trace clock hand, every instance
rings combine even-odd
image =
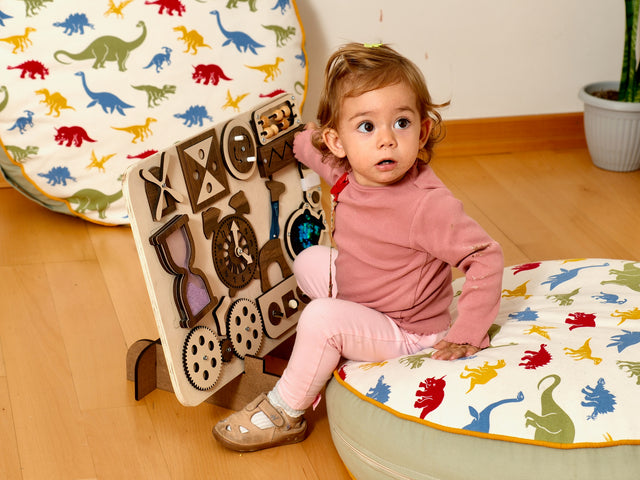
[[[249,264],[253,262],[252,257],[246,253],[244,251],[239,245],[239,228],[235,221],[233,221],[230,228],[235,247],[234,252],[237,257],[241,257]]]

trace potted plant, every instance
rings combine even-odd
[[[626,15],[624,52],[620,82],[598,82],[587,85],[580,90],[579,97],[584,103],[584,124],[587,143],[592,160],[596,166],[608,170],[623,172],[640,169],[640,71],[636,56],[640,0],[625,0],[625,9]]]

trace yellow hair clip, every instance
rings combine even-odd
[[[382,46],[384,44],[382,43],[364,43],[364,46],[367,48],[377,48]]]

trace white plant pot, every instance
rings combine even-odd
[[[618,82],[599,82],[587,85],[580,90],[579,97],[584,103],[584,126],[588,149],[593,162],[596,166],[610,171],[625,172],[640,169],[640,103],[624,102],[602,99],[589,94],[599,90],[616,90],[620,87]]]

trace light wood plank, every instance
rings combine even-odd
[[[88,225],[88,232],[115,309],[118,321],[123,333],[127,346],[131,345],[141,338],[157,339],[158,332],[132,233],[129,227],[122,227],[106,228],[96,225]]]
[[[166,461],[154,430],[154,426],[144,404],[133,407],[94,410],[84,414],[84,425],[86,429],[88,441],[93,455],[97,477],[101,480],[142,479],[167,480],[171,478]]]
[[[29,200],[14,189],[0,189],[0,218],[2,222],[2,230],[3,246],[0,250],[0,265],[17,265],[30,263],[96,259],[91,243],[87,241],[86,223],[78,218],[61,214],[55,214],[41,206]]]
[[[81,416],[67,356],[65,345],[45,269],[41,264],[13,267],[0,267],[0,304],[10,309],[11,315],[0,316],[0,335],[3,340],[3,350],[17,442],[20,454],[23,479],[28,480],[49,479],[90,478],[95,476],[91,454],[81,422]]]
[[[13,419],[13,413],[7,382],[5,376],[0,376],[0,437],[2,444],[0,451],[0,478],[7,480],[22,480],[20,461],[16,436]]]
[[[135,401],[126,382],[126,345],[107,289],[98,262],[55,262],[46,265],[54,303],[59,320],[62,335],[80,409],[84,411],[94,409],[133,405]]]

